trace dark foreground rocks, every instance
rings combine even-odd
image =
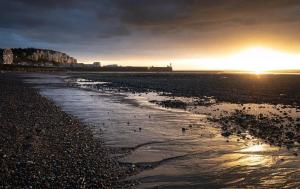
[[[111,157],[112,150],[104,146],[102,142],[97,139],[93,138],[92,133],[88,128],[62,111],[50,101],[39,95],[37,91],[26,86],[12,74],[0,74],[0,188],[125,188],[130,184],[121,182],[129,173],[128,169],[119,165],[115,159]]]
[[[149,102],[154,103],[166,108],[171,108],[186,109],[187,105],[188,104],[184,102],[179,100],[169,100],[159,101],[153,100]]]
[[[223,116],[219,118],[210,118],[211,121],[219,122],[222,126],[222,135],[225,137],[235,134],[243,139],[247,138],[247,132],[252,136],[263,139],[267,143],[278,146],[284,146],[288,148],[288,149],[293,148],[298,149],[300,142],[300,122],[299,118],[295,118],[288,116],[283,117],[279,116],[266,116],[260,113],[258,116],[254,115],[248,114],[244,111],[240,110],[236,110],[235,112],[227,116]]]

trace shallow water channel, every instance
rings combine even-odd
[[[286,149],[268,145],[257,139],[247,140],[240,140],[236,137],[225,138],[221,135],[217,124],[208,121],[205,114],[196,114],[186,111],[174,109],[165,109],[151,103],[142,96],[110,91],[97,90],[93,85],[99,83],[87,82],[83,86],[84,80],[74,80],[76,87],[70,85],[67,75],[33,74],[23,74],[24,81],[32,84],[39,89],[41,94],[52,100],[64,110],[91,126],[96,137],[103,137],[107,146],[130,148],[134,149],[125,157],[121,158],[119,162],[152,166],[129,179],[136,179],[141,183],[135,188],[236,188],[253,187],[266,188],[292,188],[300,185],[300,164],[299,157],[293,155]],[[187,128],[184,132],[181,128]]]

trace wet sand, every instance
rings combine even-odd
[[[77,74],[76,78],[69,75],[29,75],[23,76],[24,80],[36,86],[41,94],[51,99],[66,112],[75,116],[83,122],[89,125],[93,132],[94,137],[103,137],[105,144],[112,148],[128,151],[128,153],[119,157],[119,163],[132,169],[136,175],[127,178],[127,180],[138,180],[139,184],[135,188],[205,188],[209,187],[220,188],[243,188],[247,187],[268,188],[295,187],[299,185],[300,162],[296,154],[298,150],[297,141],[292,148],[275,144],[270,145],[269,141],[259,135],[254,135],[247,126],[242,132],[230,129],[238,126],[231,125],[225,129],[220,120],[213,120],[221,117],[234,121],[237,116],[233,114],[237,109],[252,108],[242,113],[251,114],[265,112],[265,113],[280,114],[286,113],[294,119],[298,116],[297,107],[284,107],[271,105],[251,104],[214,103],[210,105],[188,103],[195,98],[185,97],[176,97],[158,92],[151,92],[147,89],[143,89],[147,93],[137,90],[129,89],[118,85],[112,86],[111,81],[92,78],[87,79],[89,75],[83,74]],[[169,100],[180,100],[188,105],[183,109],[158,106],[153,100],[162,102]],[[283,129],[284,133],[281,138],[286,139],[285,134],[286,129]],[[228,135],[224,135],[224,131],[231,131]],[[233,115],[234,119],[229,118]]]
[[[133,183],[121,181],[132,172],[128,167],[119,164],[115,156],[121,152],[104,145],[101,138],[94,138],[92,131],[83,124],[73,117],[64,112],[52,102],[39,94],[37,90],[30,87],[22,82],[15,74],[9,73],[1,73],[0,76],[0,135],[0,157],[1,161],[0,168],[0,188],[124,188],[128,187]]]
[[[268,75],[234,74],[217,74],[173,73],[104,73],[96,75],[92,73],[79,76],[81,74],[73,74],[74,78],[78,77],[99,82],[107,82],[103,85],[97,84],[94,85],[100,90],[117,90],[146,97],[149,101],[165,108],[182,109],[197,114],[203,114],[208,115],[210,120],[221,124],[223,135],[227,137],[233,134],[238,135],[243,139],[248,131],[253,136],[263,139],[267,143],[278,146],[284,146],[288,148],[299,148],[300,138],[300,109],[299,105],[300,93],[299,89],[300,79],[300,75]],[[299,155],[295,151],[294,155]]]
[[[96,81],[109,82],[106,87],[115,87],[134,92],[149,92],[154,91],[163,93],[165,95],[170,95],[178,97],[199,97],[202,99],[206,97],[213,97],[218,103],[222,102],[239,103],[255,103],[282,104],[287,105],[300,106],[300,93],[299,89],[300,81],[300,75],[291,75],[269,74],[265,75],[245,74],[228,74],[224,73],[220,74],[178,73],[174,72],[172,73],[85,73],[87,74],[75,73],[70,74],[76,78],[81,78]]]

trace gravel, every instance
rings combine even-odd
[[[129,168],[118,163],[116,158],[111,157],[116,150],[111,149],[104,145],[103,140],[94,138],[91,130],[74,118],[64,112],[52,102],[40,95],[36,89],[31,88],[25,84],[12,73],[0,73],[0,80],[0,179],[0,188],[128,188],[134,184],[127,181],[122,181],[131,173]]]

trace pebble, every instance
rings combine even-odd
[[[13,126],[11,127],[0,127],[1,158],[0,171],[0,188],[107,188],[128,188],[133,181],[123,181],[128,175],[133,174],[129,166],[120,166],[116,159],[111,156],[115,153],[122,153],[104,146],[101,138],[97,139],[93,137],[93,133],[87,127],[71,116],[64,112],[50,101],[39,95],[38,91],[21,82],[14,74],[4,74],[0,76],[0,109],[1,115],[0,119],[1,125]],[[18,141],[14,136],[18,132]]]

